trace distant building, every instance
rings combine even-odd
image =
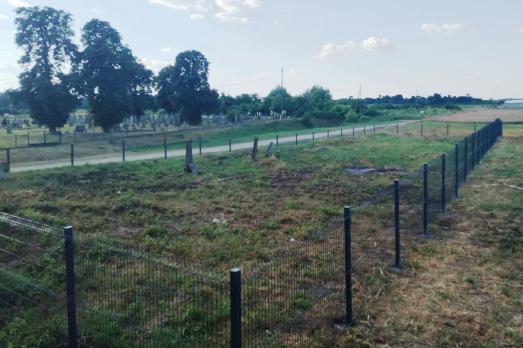
[[[518,99],[520,100],[509,100],[505,101],[505,103],[500,106],[501,108],[512,109],[517,109],[522,108],[523,110],[523,99]]]

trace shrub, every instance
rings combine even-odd
[[[307,128],[313,128],[313,124],[311,118],[308,116],[304,117],[301,121],[302,125]]]
[[[321,121],[335,125],[339,125],[339,124],[343,123],[345,118],[343,114],[341,113],[330,111],[314,111],[306,113],[306,118],[310,118],[312,120],[316,120]]]
[[[460,111],[463,109],[459,106],[455,105],[447,105],[444,107],[448,110],[455,111]]]

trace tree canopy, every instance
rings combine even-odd
[[[205,56],[201,53],[195,50],[182,52],[178,55],[174,66],[169,66],[161,70],[156,80],[156,87],[158,91],[158,102],[167,112],[172,113],[179,112],[183,121],[193,125],[201,124],[202,118],[202,113],[211,111],[216,109],[218,105],[218,93],[210,88],[208,81],[209,63]]]
[[[128,47],[123,44],[119,33],[107,22],[94,19],[87,23],[83,28],[82,41],[84,48],[80,55],[80,62],[78,68],[79,79],[82,83],[82,89],[88,99],[90,111],[94,118],[96,125],[101,126],[105,131],[109,131],[113,126],[121,122],[135,111],[140,113],[144,106],[144,94],[148,93],[152,76],[152,72],[146,69],[144,65],[138,62]]]
[[[40,124],[47,125],[52,132],[66,123],[69,115],[74,109],[78,102],[78,97],[74,92],[73,80],[70,75],[65,72],[66,68],[74,64],[77,56],[77,47],[72,41],[74,34],[71,28],[72,16],[68,13],[48,7],[25,7],[17,9],[16,26],[16,43],[23,53],[19,61],[23,67],[23,71],[20,76],[21,93],[29,108],[31,117]]]

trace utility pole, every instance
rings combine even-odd
[[[280,120],[282,119],[283,115],[284,94],[284,74],[284,69],[282,66],[281,75],[281,86],[280,84],[281,91],[281,95],[280,116]]]
[[[360,82],[359,89],[358,97],[357,108],[357,113],[360,113],[361,111],[362,106],[361,104],[362,90],[362,86]]]

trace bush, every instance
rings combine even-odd
[[[333,125],[338,125],[344,122],[345,118],[343,114],[341,113],[330,111],[313,111],[307,113],[305,118],[309,118],[312,120],[310,121],[316,120],[321,121],[332,124]]]
[[[313,128],[313,124],[311,118],[308,116],[304,117],[301,121],[302,125],[307,128]]]
[[[355,111],[351,110],[352,111],[347,112],[345,116],[345,121],[349,123],[355,123],[359,121],[360,121],[360,117]]]
[[[453,111],[460,111],[463,109],[459,106],[455,105],[447,105],[444,107],[448,110]]]

